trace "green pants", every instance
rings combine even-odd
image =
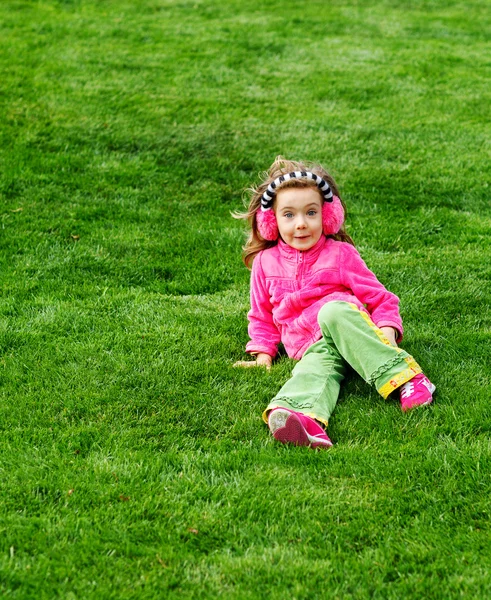
[[[338,399],[341,383],[345,375],[347,363],[368,383],[374,386],[383,398],[421,372],[421,368],[409,354],[400,348],[392,346],[382,331],[373,323],[368,315],[353,304],[340,301],[333,301],[324,305],[319,312],[318,319],[322,334],[322,338],[309,347],[293,370],[292,375],[268,406],[262,417],[267,423],[267,413],[273,408],[284,407],[307,415],[327,425]]]

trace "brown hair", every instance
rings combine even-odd
[[[259,235],[256,219],[256,212],[260,208],[261,198],[270,183],[282,175],[295,171],[310,171],[323,178],[330,186],[334,195],[340,198],[338,188],[333,178],[321,165],[307,162],[290,161],[278,155],[268,171],[262,174],[263,181],[256,187],[246,190],[250,195],[249,204],[245,213],[233,213],[233,217],[247,220],[250,227],[249,236],[243,248],[243,260],[246,266],[250,269],[254,257],[262,250],[275,246],[278,242],[265,240]],[[277,189],[297,187],[316,187],[315,182],[303,179],[292,179],[280,185]],[[336,240],[350,243],[354,246],[353,239],[346,233],[344,223],[339,232],[331,237]],[[346,207],[340,197],[341,202],[346,214]]]

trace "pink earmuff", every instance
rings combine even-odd
[[[339,232],[343,224],[345,215],[341,201],[337,196],[333,196],[331,201],[324,200],[322,211],[323,234],[328,235],[333,235]],[[256,220],[259,233],[264,240],[271,241],[277,240],[279,233],[275,214],[272,207],[266,210],[259,208],[256,213]]]
[[[323,228],[324,235],[334,235],[338,233],[344,222],[345,215],[343,206],[339,197],[333,195],[333,200],[331,203],[324,201],[322,212]]]

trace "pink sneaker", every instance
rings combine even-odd
[[[403,412],[406,412],[416,407],[430,404],[433,399],[432,395],[436,389],[435,387],[424,374],[420,373],[400,387],[400,393],[401,407]]]
[[[324,430],[315,420],[300,413],[283,408],[276,408],[269,413],[268,424],[271,432],[276,439],[283,443],[291,443],[300,446],[310,446],[313,448],[327,448],[332,446],[332,442],[327,435]]]

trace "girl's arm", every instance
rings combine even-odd
[[[380,282],[375,275],[367,266],[355,248],[348,244],[344,244],[344,254],[341,260],[341,270],[343,279],[354,294],[367,308],[374,323],[382,329],[391,342],[401,342],[403,331],[402,321],[399,311],[399,298],[394,294],[388,291]],[[395,334],[390,330],[395,330]]]
[[[269,292],[266,286],[266,281],[261,264],[261,252],[254,259],[251,276],[250,299],[251,297],[251,308],[248,314],[249,324],[248,331],[251,339],[246,346],[246,352],[257,356],[256,360],[264,365],[264,361],[272,360],[277,353],[277,348],[280,341],[280,333],[273,320],[273,307],[271,303]],[[269,359],[264,358],[262,355],[268,355]]]

